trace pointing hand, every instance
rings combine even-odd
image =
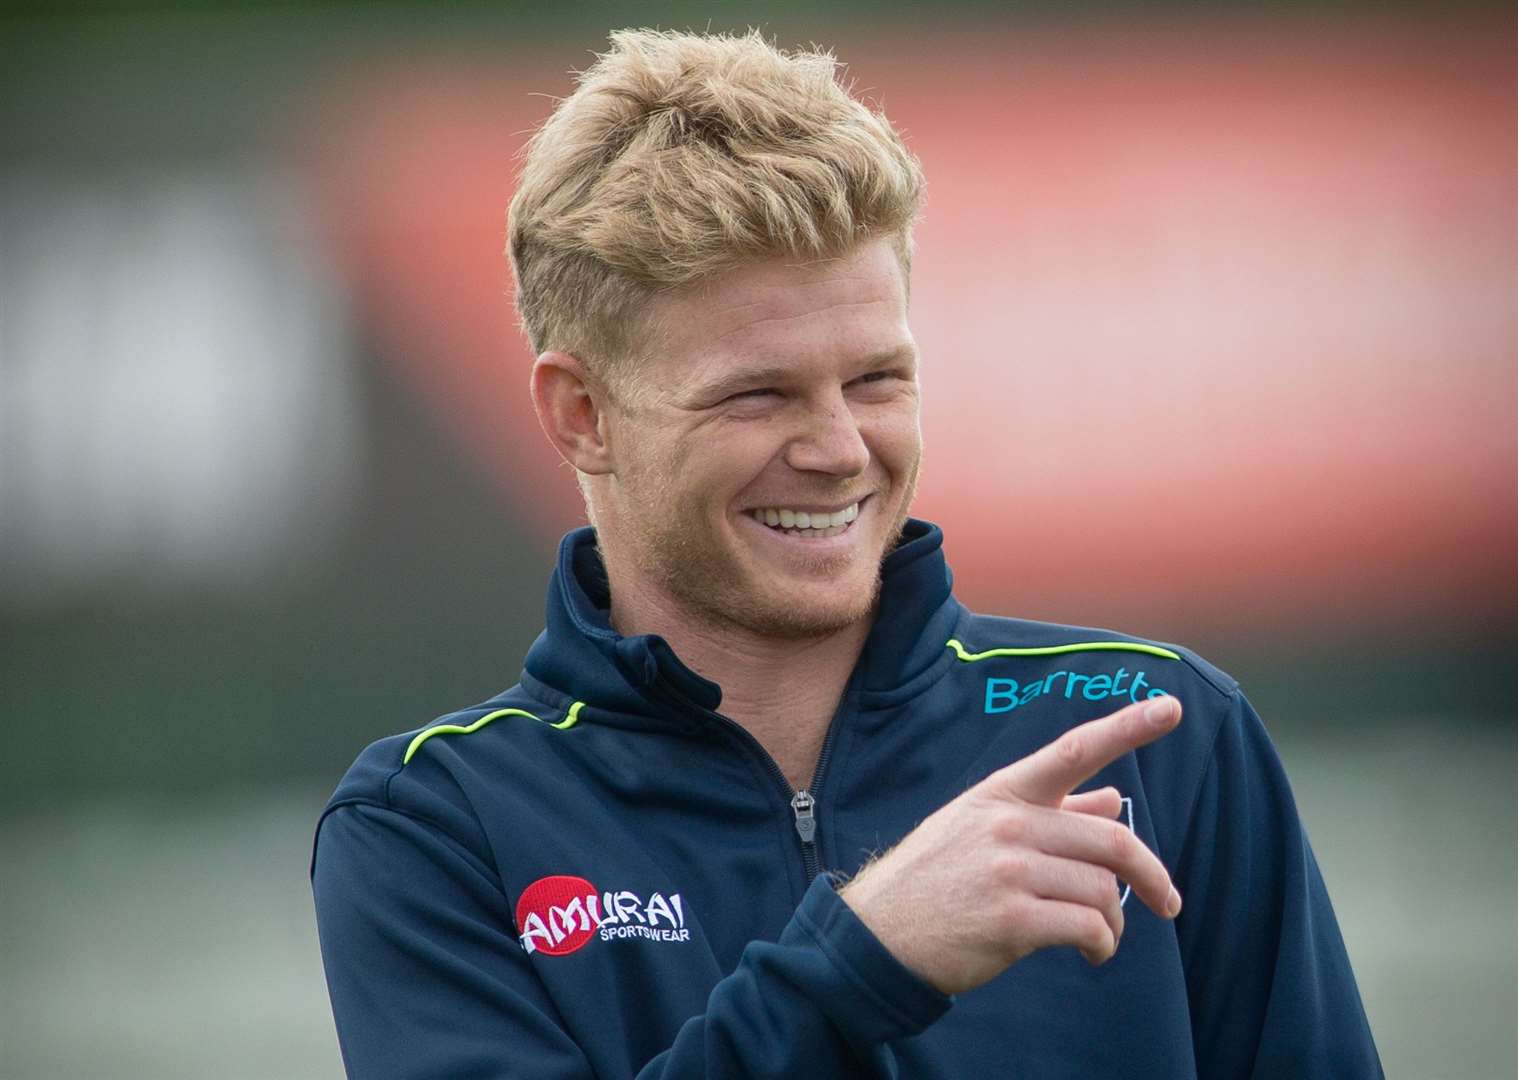
[[[1033,951],[1056,945],[1074,945],[1094,965],[1115,954],[1125,926],[1117,881],[1120,877],[1155,914],[1173,919],[1182,903],[1161,861],[1127,827],[1116,821],[1122,801],[1114,788],[1072,795],[1071,790],[1123,755],[1172,731],[1180,721],[1181,703],[1169,696],[1151,699],[1074,728],[1032,754],[997,771],[928,817],[895,847],[863,869],[839,894],[899,960],[946,994],[981,985]]]

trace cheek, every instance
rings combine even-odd
[[[657,499],[666,494],[685,472],[689,453],[679,438],[671,438],[668,429],[650,423],[627,427],[622,433],[619,452],[620,471],[626,484],[639,488],[642,498]]]
[[[922,449],[921,433],[917,409],[900,410],[879,418],[867,438],[873,454],[888,471],[901,474],[908,474],[915,471]]]
[[[730,426],[724,430],[713,432],[686,464],[692,476],[699,475],[704,485],[714,495],[725,498],[739,494],[783,460],[784,442],[775,436],[765,420]]]

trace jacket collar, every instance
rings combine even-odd
[[[609,623],[610,591],[592,527],[568,532],[559,547],[557,563],[548,588],[546,628],[528,652],[523,679],[530,692],[534,683],[586,704],[586,719],[642,725],[652,720],[681,722],[679,704],[686,704],[685,724],[699,718],[700,710],[718,711],[722,689],[688,668],[660,635],[620,636]],[[909,518],[900,543],[883,561],[881,599],[875,621],[848,689],[865,704],[881,704],[914,693],[923,680],[940,671],[952,657],[945,647],[959,613],[951,594],[951,575],[942,553],[942,530],[928,522]]]

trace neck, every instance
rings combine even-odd
[[[640,595],[634,588],[620,594],[613,583],[611,621],[623,636],[650,633],[662,635],[689,668],[723,688],[722,713],[746,729],[773,758],[795,790],[809,788],[826,734],[870,629],[872,619],[861,620],[831,633],[803,639],[775,639],[736,625],[719,625],[683,609],[668,597]]]

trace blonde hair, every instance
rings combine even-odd
[[[534,353],[562,349],[604,376],[624,364],[639,345],[647,303],[661,291],[686,287],[753,259],[777,256],[824,258],[840,256],[865,239],[890,238],[906,271],[923,185],[921,168],[883,114],[858,101],[839,81],[840,65],[828,52],[779,50],[754,30],[742,35],[707,35],[624,29],[611,35],[611,50],[597,58],[530,141],[509,216],[508,251],[517,283],[517,308]]]

